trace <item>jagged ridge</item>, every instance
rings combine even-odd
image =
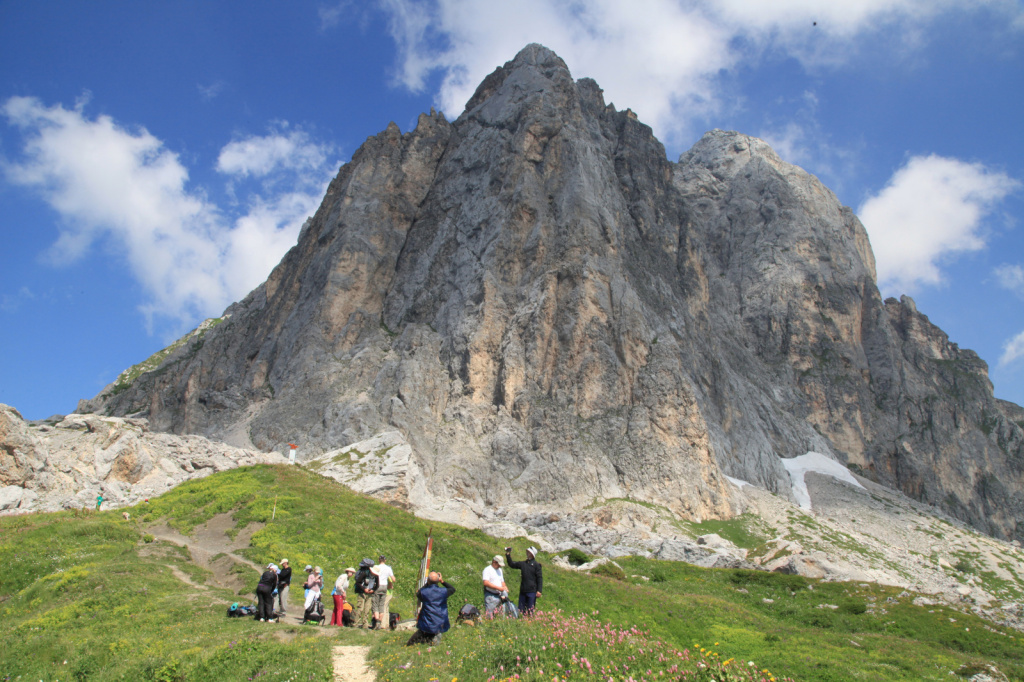
[[[690,518],[724,517],[736,511],[723,473],[787,495],[789,479],[778,459],[817,450],[845,462],[856,472],[931,503],[999,537],[1023,537],[1024,433],[993,395],[983,360],[950,342],[908,299],[881,301],[866,233],[852,212],[814,177],[780,160],[763,141],[736,133],[713,130],[672,164],[648,126],[608,105],[592,79],[575,80],[552,51],[533,44],[487,78],[454,123],[433,112],[405,135],[393,124],[366,142],[332,182],[320,208],[268,281],[226,312],[230,319],[206,333],[202,347],[179,350],[117,395],[102,394],[79,408],[117,414],[145,413],[154,428],[199,433],[240,445],[274,450],[298,439],[306,452],[322,452],[397,428],[411,445],[408,503],[424,509],[460,504],[471,515],[525,501],[576,508],[601,499],[626,497],[658,504]]]

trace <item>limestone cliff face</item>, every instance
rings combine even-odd
[[[14,408],[0,404],[0,513],[18,513],[94,507],[99,494],[105,498],[105,508],[129,505],[162,493],[187,480],[246,465],[261,464],[283,464],[287,461],[281,454],[238,449],[194,435],[182,436],[151,432],[145,419],[129,419],[78,414],[40,424],[28,424]]]
[[[724,473],[788,495],[788,475],[778,460],[812,450],[832,455],[865,475],[937,504],[995,534],[1022,535],[1022,430],[993,398],[981,360],[958,349],[906,300],[881,301],[867,235],[855,216],[812,176],[781,161],[764,142],[736,133],[712,131],[674,164],[646,125],[606,104],[598,85],[589,79],[574,80],[556,54],[533,44],[487,78],[454,123],[433,112],[404,135],[393,125],[366,142],[340,172],[295,245],[263,285],[227,311],[228,319],[171,353],[159,367],[80,406],[113,414],[145,413],[154,429],[204,434],[239,446],[278,449],[298,440],[307,453],[327,452],[396,429],[410,445],[411,498],[461,503],[478,510],[525,502],[574,509],[602,499],[632,497],[692,518],[725,517],[733,511]]]

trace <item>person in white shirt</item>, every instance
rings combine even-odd
[[[334,610],[331,623],[332,625],[343,626],[343,621],[344,607],[351,578],[355,572],[354,568],[350,567],[340,574],[336,581],[332,592],[334,604]]]
[[[370,629],[377,629],[388,626],[388,611],[389,593],[395,582],[395,577],[392,568],[387,564],[385,555],[380,555],[378,563],[371,569],[371,573],[378,577],[378,588],[373,595],[372,605],[374,622]]]
[[[491,564],[484,569],[482,575],[484,595],[485,615],[493,618],[494,612],[501,606],[501,594],[507,590],[503,575],[504,558],[496,554],[492,559]]]

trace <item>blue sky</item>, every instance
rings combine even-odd
[[[365,139],[394,121],[405,131],[432,105],[454,120],[479,80],[530,42],[542,42],[564,57],[575,77],[595,77],[610,101],[652,125],[673,161],[710,128],[732,129],[767,139],[784,158],[816,174],[863,219],[875,249],[883,295],[913,295],[918,307],[963,347],[975,349],[988,363],[997,396],[1024,404],[1024,9],[1017,0],[846,0],[840,3],[811,0],[649,0],[645,2],[526,0],[511,4],[474,0],[294,1],[289,3],[1,2],[0,14],[0,399],[32,419],[72,411],[78,399],[93,396],[121,372],[238,299],[267,276],[318,204],[329,180]]]

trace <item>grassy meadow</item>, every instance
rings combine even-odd
[[[261,466],[238,469],[189,482],[132,509],[130,522],[119,511],[85,511],[0,517],[0,682],[11,680],[332,680],[331,647],[337,644],[371,645],[370,661],[380,680],[614,679],[765,680],[962,680],[992,664],[1009,679],[1024,679],[1024,644],[1021,635],[944,606],[914,607],[912,595],[872,584],[826,583],[773,573],[699,568],[680,563],[634,558],[619,559],[626,575],[588,575],[555,569],[544,552],[545,588],[536,619],[454,627],[454,613],[467,600],[481,606],[480,573],[492,555],[511,543],[518,558],[529,544],[524,538],[508,541],[456,526],[424,521],[296,466]],[[236,552],[261,565],[288,557],[300,576],[305,563],[323,566],[328,584],[347,566],[384,552],[398,579],[391,609],[407,617],[412,613],[414,584],[426,532],[434,529],[434,566],[458,590],[450,602],[454,628],[437,647],[404,648],[408,634],[264,623],[224,617],[229,602],[251,603],[258,575],[244,567],[237,590],[214,586],[211,573],[193,562],[187,550],[156,539],[150,531],[164,522],[185,535],[213,517],[230,512],[238,529],[260,523],[248,546]],[[505,570],[513,594],[517,591],[518,571]],[[294,589],[292,603],[301,599],[301,589]]]

